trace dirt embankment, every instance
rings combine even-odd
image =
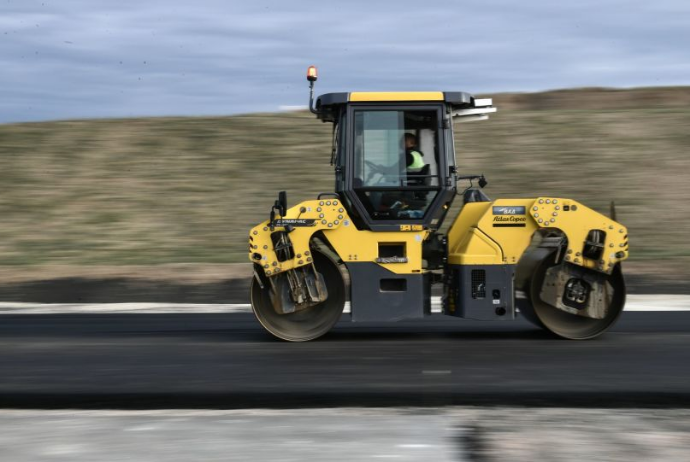
[[[494,105],[504,110],[534,111],[551,110],[581,110],[598,111],[639,109],[644,110],[666,108],[690,108],[690,87],[651,87],[647,88],[617,89],[613,88],[583,88],[554,90],[535,93],[502,93],[486,96],[494,98]]]

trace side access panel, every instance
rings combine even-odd
[[[515,319],[514,288],[513,283],[516,265],[450,265],[450,283],[444,306],[444,313],[453,316],[478,320],[510,320]]]
[[[350,275],[352,322],[386,322],[421,318],[430,313],[430,280],[428,276],[422,273],[414,274],[396,274],[375,263],[367,262],[345,263]]]

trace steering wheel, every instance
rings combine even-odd
[[[385,175],[389,169],[386,167],[367,160],[364,160],[365,164],[368,168],[368,172],[365,181],[366,184],[371,184],[371,181],[375,175],[381,175],[378,179],[377,183],[382,183],[385,179]]]
[[[384,174],[386,170],[386,167],[382,165],[366,160],[364,162],[371,172],[371,174]]]

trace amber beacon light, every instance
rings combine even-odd
[[[308,81],[313,82],[317,80],[318,76],[317,68],[314,66],[309,66],[309,67],[307,71],[307,79]]]
[[[307,80],[309,81],[310,91],[309,108],[310,112],[315,113],[313,114],[318,114],[318,111],[314,107],[314,103],[313,99],[314,93],[313,94],[314,84],[318,77],[317,68],[313,65],[308,67],[307,74]]]

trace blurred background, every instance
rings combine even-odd
[[[0,124],[0,217],[0,257],[4,299],[23,298],[25,283],[66,278],[108,279],[121,278],[154,280],[196,285],[195,294],[209,301],[241,301],[241,295],[216,292],[214,282],[248,276],[245,245],[247,229],[266,219],[278,190],[287,190],[291,205],[333,189],[333,171],[329,165],[331,129],[305,111],[212,117],[178,117],[78,120]],[[687,173],[690,169],[690,89],[682,87],[619,90],[585,89],[523,94],[500,93],[491,95],[500,111],[487,122],[456,125],[458,165],[463,173],[485,173],[490,183],[484,190],[491,198],[552,196],[574,198],[608,215],[610,201],[615,201],[619,221],[628,225],[633,245],[626,271],[635,290],[670,293],[681,290],[690,278],[690,246],[688,242],[690,189]],[[294,68],[296,92],[308,96],[301,86],[303,68]],[[50,301],[35,291],[25,295]],[[146,297],[155,297],[155,283]]]

